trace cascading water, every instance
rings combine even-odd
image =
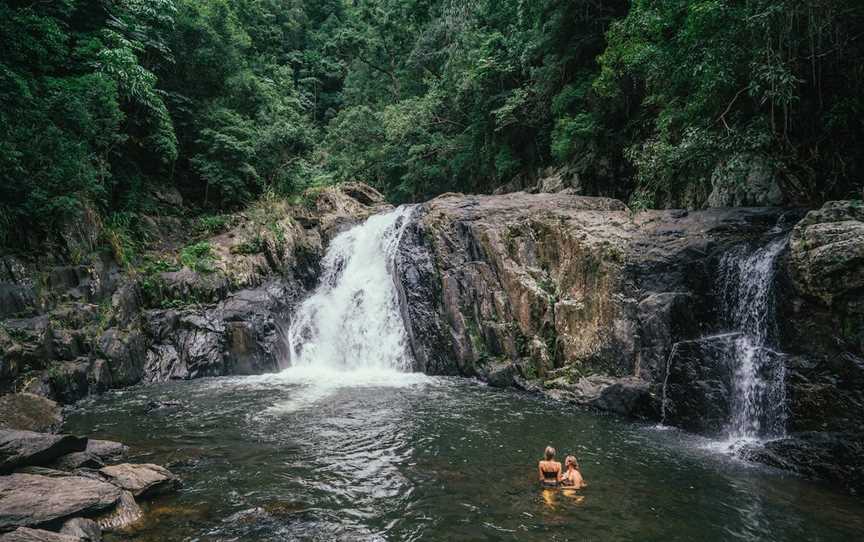
[[[407,371],[412,368],[405,327],[401,317],[392,271],[393,260],[399,241],[414,207],[402,206],[390,212],[369,217],[366,222],[338,235],[331,243],[321,264],[323,271],[320,285],[300,307],[288,333],[292,367],[336,371]]]
[[[730,325],[738,334],[728,355],[732,371],[732,383],[728,435],[731,440],[748,440],[783,436],[785,432],[785,368],[782,355],[771,348],[775,328],[773,290],[776,267],[775,262],[787,244],[788,236],[780,236],[755,251],[738,250],[727,253],[722,260],[720,267],[723,305]]]

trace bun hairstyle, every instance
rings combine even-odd
[[[550,461],[555,458],[556,450],[551,446],[547,446],[544,452],[545,460]]]

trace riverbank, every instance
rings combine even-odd
[[[124,463],[130,448],[119,442],[87,438],[68,434],[40,432],[29,430],[46,427],[55,428],[62,418],[57,404],[37,396],[21,394],[3,397],[3,418],[4,428],[0,428],[0,542],[100,542],[104,532],[122,533],[134,528],[144,519],[143,502],[174,492],[180,487],[180,479],[165,468],[152,463]]]

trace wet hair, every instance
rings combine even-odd
[[[553,459],[555,457],[556,451],[552,446],[548,446],[545,448],[544,455],[546,460],[549,461]]]
[[[576,457],[572,455],[568,455],[565,459],[565,467],[570,466],[568,465],[572,464],[574,468],[578,470],[579,466]]]

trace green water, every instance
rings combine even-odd
[[[864,531],[864,501],[779,472],[746,464],[711,450],[710,442],[669,430],[664,431],[463,380],[404,375],[376,375],[343,382],[340,377],[280,376],[199,380],[123,390],[81,403],[68,417],[66,431],[124,441],[133,447],[132,460],[164,464],[185,479],[182,492],[150,504],[144,526],[117,538],[133,540],[395,540],[663,540],[857,540]],[[562,453],[576,453],[590,487],[577,493],[542,492],[536,484],[536,461],[550,442]],[[144,413],[150,400],[180,400],[183,406]]]

